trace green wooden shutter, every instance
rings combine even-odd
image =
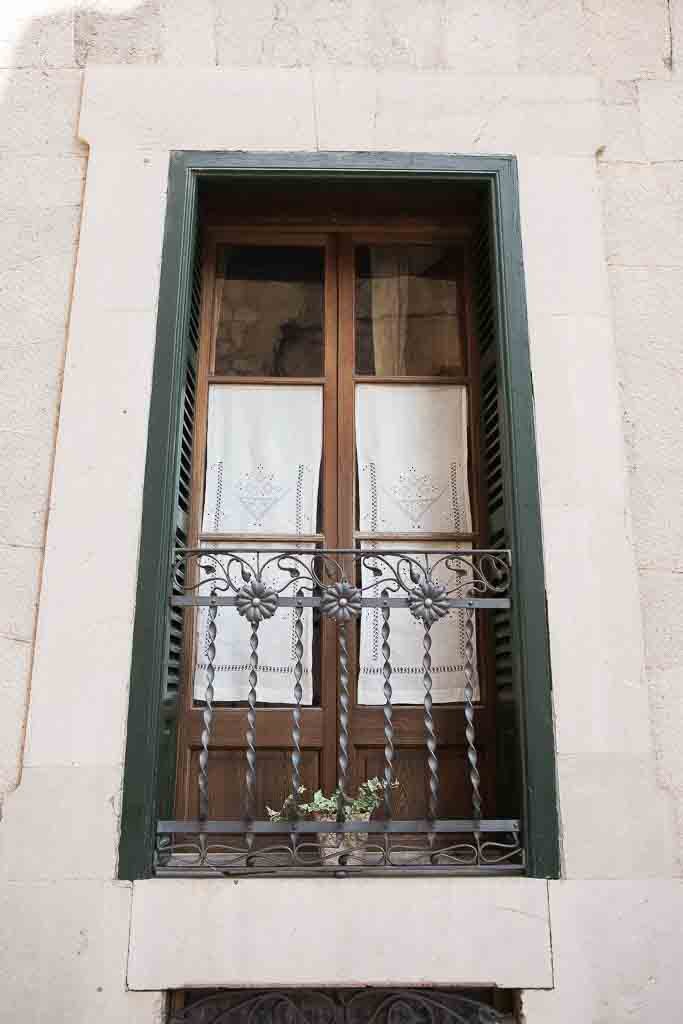
[[[506,507],[503,434],[504,426],[504,399],[502,391],[500,362],[491,225],[487,217],[479,223],[474,238],[475,312],[480,361],[481,435],[481,456],[486,516],[486,547],[505,549],[511,547],[511,535]],[[502,817],[518,817],[521,811],[520,760],[520,740],[518,726],[518,713],[513,676],[512,639],[512,618],[510,609],[493,610],[490,617],[496,717],[496,815]]]
[[[174,547],[187,547],[191,496],[193,444],[196,414],[197,376],[200,325],[202,276],[200,255],[197,251],[194,263],[188,316],[183,387],[179,420],[178,479],[174,505],[175,525],[173,540]],[[168,636],[164,686],[160,722],[158,814],[160,818],[173,818],[175,781],[177,717],[181,683],[185,615],[181,608],[168,608]],[[174,593],[180,594],[184,580],[184,570],[174,575],[173,584]]]

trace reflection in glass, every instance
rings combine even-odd
[[[460,275],[462,258],[460,248],[452,245],[393,245],[358,246],[355,251],[356,290],[355,301],[356,345],[356,372],[365,375],[388,376],[446,376],[463,372],[465,365],[463,338],[460,322],[461,314],[457,282]]]
[[[304,246],[225,245],[219,248],[216,285],[215,322],[215,373],[220,375],[273,376],[323,376],[324,249]]]

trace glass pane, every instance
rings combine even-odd
[[[296,246],[226,245],[219,248],[216,287],[215,360],[214,373],[221,375],[270,376],[323,376],[324,248]]]
[[[458,286],[462,260],[460,247],[450,245],[393,245],[358,246],[355,251],[356,293],[355,302],[356,346],[356,372],[365,375],[388,376],[447,376],[463,372],[466,367]]]

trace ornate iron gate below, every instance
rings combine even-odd
[[[514,1024],[515,1015],[496,1010],[472,995],[447,990],[366,988],[358,989],[224,990],[205,995],[188,996],[195,1001],[171,1014],[169,1024],[283,1024]]]

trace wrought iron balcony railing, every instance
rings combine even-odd
[[[191,820],[160,820],[157,825],[156,875],[411,873],[484,874],[524,872],[525,862],[519,818],[487,818],[483,807],[475,719],[477,665],[476,616],[510,607],[511,555],[507,550],[398,549],[365,546],[359,549],[314,549],[303,545],[284,550],[215,547],[177,550],[170,604],[187,616],[203,617],[205,691],[200,705],[203,722],[197,772],[198,816]],[[336,629],[338,660],[338,761],[336,815],[314,816],[302,812],[303,617],[307,608]],[[294,632],[290,738],[288,793],[278,821],[257,817],[256,782],[259,769],[259,630],[280,609],[293,609]],[[348,820],[350,772],[350,685],[349,648],[354,642],[356,624],[367,609],[378,609],[381,617],[381,709],[384,737],[380,819]],[[243,622],[247,693],[244,741],[244,807],[240,820],[213,820],[208,812],[212,770],[225,770],[212,764],[212,731],[215,721],[216,647],[224,614],[220,609],[230,609]],[[413,615],[422,632],[421,705],[428,790],[425,817],[407,820],[393,814],[391,794],[398,778],[392,678],[399,669],[392,665],[392,623],[395,615]],[[431,648],[435,631],[449,628],[452,609],[461,609],[464,642],[462,724],[472,816],[457,819],[439,817],[439,739],[435,725]]]

